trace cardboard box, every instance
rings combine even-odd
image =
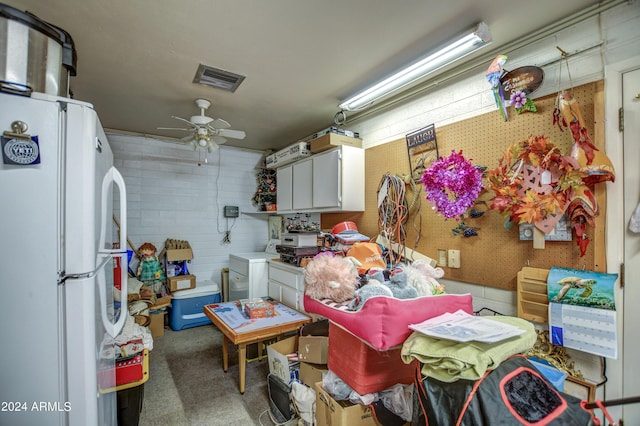
[[[166,260],[172,262],[170,261],[174,261],[193,260],[193,253],[191,248],[186,248],[184,249],[170,249],[166,250]]]
[[[317,153],[328,150],[334,148],[338,146],[345,145],[360,148],[362,148],[362,139],[338,134],[334,133],[328,133],[310,141],[310,149],[311,153]]]
[[[309,157],[311,154],[309,142],[297,142],[271,155],[267,156],[266,161],[266,168],[273,169],[286,165],[298,160]]]
[[[160,311],[158,312],[150,313],[150,319],[149,330],[151,331],[152,337],[158,337],[164,335],[164,311]]]
[[[316,395],[316,426],[375,426],[377,425],[371,408],[364,405],[354,404],[348,401],[337,401],[327,392],[322,388],[322,382],[315,383]]]
[[[267,318],[273,317],[275,314],[275,310],[273,304],[266,302],[252,302],[244,305],[244,310],[247,315],[250,319]]]
[[[332,133],[340,135],[345,135],[351,137],[359,138],[360,136],[359,132],[357,132],[339,127],[333,126],[324,129],[320,131],[310,135],[302,140],[307,142],[325,135],[325,134]]]
[[[300,380],[304,384],[314,389],[315,382],[321,382],[323,378],[323,373],[328,372],[328,368],[326,364],[313,364],[305,362],[300,362],[300,370],[299,374]]]
[[[286,384],[290,384],[292,380],[299,380],[299,362],[297,358],[298,336],[292,336],[267,346],[267,353],[270,373],[276,376]]]
[[[193,275],[178,275],[180,276],[168,277],[167,280],[167,284],[171,292],[189,289],[195,288],[196,284],[196,277]]]
[[[329,338],[322,336],[300,336],[298,344],[298,350],[299,360],[302,361],[315,364],[326,364],[328,359],[328,354]]]

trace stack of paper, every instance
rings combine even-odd
[[[410,324],[409,328],[413,330],[433,337],[461,342],[474,341],[488,343],[493,343],[523,334],[525,330],[517,327],[492,320],[488,318],[469,314],[461,310],[454,313],[446,313],[437,317],[427,320],[418,324]]]

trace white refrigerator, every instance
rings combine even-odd
[[[126,192],[123,178],[113,166],[113,155],[96,113],[91,104],[34,92],[30,97],[0,93],[0,131],[2,146],[0,167],[0,324],[2,328],[0,358],[0,425],[117,425],[113,338],[120,333],[127,315],[114,298],[114,281],[122,281],[122,294],[126,295]],[[121,273],[115,276],[115,259],[120,257]],[[113,214],[119,215],[120,233],[113,224]]]

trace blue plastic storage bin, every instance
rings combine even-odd
[[[540,362],[529,359],[531,363],[545,378],[551,382],[558,391],[563,392],[564,390],[564,383],[566,379],[567,374],[561,371],[550,365]]]
[[[173,293],[171,302],[169,323],[172,330],[176,331],[203,325],[211,324],[210,319],[203,313],[203,307],[208,304],[217,303],[221,302],[220,288],[216,283],[208,281],[196,284],[196,288],[185,290],[177,291]]]

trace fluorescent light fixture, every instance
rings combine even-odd
[[[375,101],[443,67],[456,61],[490,43],[492,39],[488,27],[484,22],[480,22],[472,31],[466,33],[415,63],[342,102],[338,107],[345,111],[354,111],[361,110]]]

